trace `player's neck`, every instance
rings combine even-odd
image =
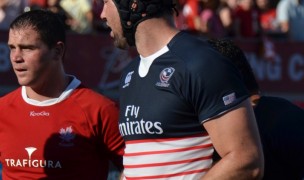
[[[138,25],[137,30],[135,35],[136,37],[136,46],[138,53],[144,57],[151,56],[149,55],[153,54],[168,44],[170,41],[179,31],[175,28],[167,24],[165,20],[158,19],[154,18],[155,19],[150,19],[142,22]]]
[[[64,74],[63,74],[58,78],[48,79],[47,81],[43,82],[38,85],[34,86],[26,86],[26,93],[28,98],[39,101],[43,101],[51,99],[58,98],[64,91],[68,85],[70,83],[71,79],[68,75]]]

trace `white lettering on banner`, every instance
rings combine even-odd
[[[282,62],[280,56],[276,55],[272,60],[264,60],[257,57],[256,54],[252,53],[246,53],[247,57],[255,73],[256,77],[260,80],[265,80],[278,81],[282,79]]]
[[[9,48],[8,48],[7,44],[3,43],[0,42],[0,72],[5,72],[11,69],[9,68],[11,67],[10,64],[9,52]]]
[[[291,80],[295,81],[299,81],[303,79],[304,79],[304,57],[299,54],[294,54],[290,59],[288,67],[288,73],[291,79]]]

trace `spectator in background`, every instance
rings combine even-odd
[[[304,0],[280,0],[277,6],[277,19],[279,23],[280,28],[283,33],[286,33],[289,39],[295,41],[304,41],[304,35],[303,31],[304,27]]]
[[[279,25],[276,18],[276,7],[271,7],[271,5],[270,0],[256,0],[256,4],[259,11],[260,17],[259,21],[260,23],[261,29],[263,33],[263,34],[270,35],[275,34],[280,32],[279,29]]]
[[[234,13],[235,9],[237,6],[237,0],[221,0],[218,10],[218,13],[222,23],[225,30],[225,36],[228,37],[233,37],[235,36]]]
[[[198,0],[186,0],[185,4],[183,5],[182,14],[185,19],[186,23],[185,22],[186,26],[185,29],[190,32],[195,33],[199,32],[199,13]]]
[[[264,155],[265,159],[264,180],[301,180],[304,176],[304,168],[303,164],[304,160],[304,133],[303,129],[304,125],[304,110],[294,104],[283,98],[266,96],[261,93],[258,83],[255,78],[253,71],[242,50],[237,46],[232,43],[232,41],[222,40],[209,40],[209,43],[212,44],[215,49],[219,51],[231,61],[239,70],[243,80],[251,96],[250,98],[255,114],[262,142]],[[220,158],[216,156],[213,158],[217,159]]]
[[[30,9],[32,10],[39,9],[45,9],[47,6],[47,0],[28,0]]]
[[[70,27],[68,23],[69,19],[71,19],[65,10],[60,6],[60,1],[62,0],[47,0],[47,7],[46,9],[58,15],[59,15],[60,19],[61,19],[65,26],[66,31],[67,30],[70,30]]]
[[[234,14],[236,37],[249,38],[254,38],[259,36],[260,34],[259,14],[259,13],[255,6],[254,1],[255,0],[239,0],[236,8]]]
[[[201,9],[200,14],[200,19],[199,23],[200,23],[199,31],[204,35],[210,38],[219,38],[224,37],[225,33],[225,31],[223,25],[217,12],[218,8],[219,8],[220,0],[199,0],[199,4]]]
[[[187,21],[185,16],[183,12],[184,6],[186,2],[186,0],[178,0],[178,3],[176,5],[176,10],[178,14],[178,15],[174,17],[175,24],[178,29],[183,30],[187,30],[188,28]]]
[[[27,1],[28,0],[0,0],[0,30],[1,30],[5,31],[9,29],[10,23],[18,16],[24,12],[26,7],[28,6]]]
[[[72,19],[68,19],[67,23],[71,28],[72,31],[76,33],[83,34],[88,34],[93,32],[93,30],[92,25],[93,21],[92,2],[89,0],[61,0],[60,5],[66,12],[71,18]]]
[[[276,54],[275,49],[275,47],[272,41],[273,38],[285,38],[284,33],[282,33],[279,29],[279,25],[276,18],[276,8],[273,4],[272,5],[270,0],[256,0],[256,5],[259,12],[259,22],[261,29],[261,41],[259,47],[260,52],[259,53],[260,56],[266,59],[270,59],[274,58]]]

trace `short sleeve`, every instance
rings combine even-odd
[[[240,76],[239,72],[233,64],[227,59],[220,55],[216,53],[208,53],[201,57],[205,58],[202,60],[197,59],[197,61],[194,65],[189,67],[190,78],[189,85],[189,96],[194,108],[198,115],[201,123],[205,122],[232,109],[236,106],[243,101],[249,97],[248,92],[245,87]]]

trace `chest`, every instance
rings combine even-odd
[[[136,71],[137,70],[131,71],[122,79],[120,95],[120,126],[119,126],[121,134],[127,139],[147,138],[172,137],[183,135],[190,135],[202,132],[203,128],[199,122],[197,113],[188,97],[187,87],[185,87],[181,71],[176,67],[169,66],[160,68],[152,66],[146,77],[140,77]]]
[[[1,140],[0,150],[1,154],[0,159],[5,169],[6,168],[23,168],[30,167],[41,168],[45,167],[54,168],[62,168],[68,162],[76,157],[78,157],[86,151],[90,151],[94,155],[94,147],[91,143],[89,129],[85,117],[82,113],[78,113],[79,109],[74,109],[71,106],[58,108],[25,106],[17,106],[7,108],[1,117],[0,134],[0,142]]]

